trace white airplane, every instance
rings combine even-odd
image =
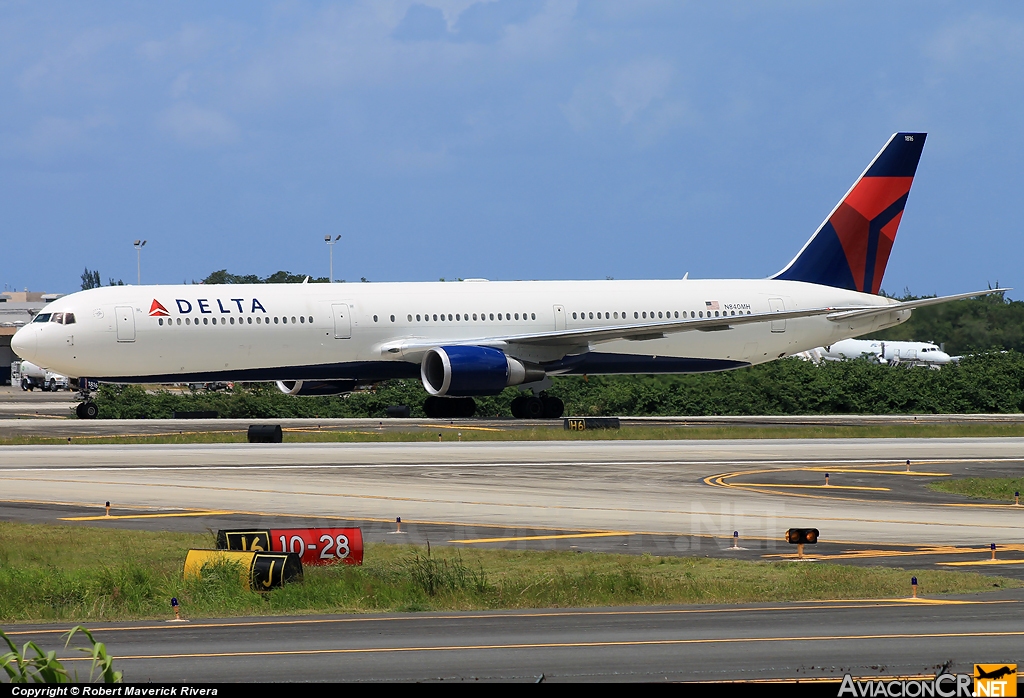
[[[905,322],[914,308],[1005,290],[999,289],[901,302],[877,295],[925,140],[925,133],[896,133],[886,144],[792,261],[771,278],[756,280],[550,281],[419,283],[125,286],[97,288],[67,295],[49,304],[12,339],[17,355],[70,376],[81,376],[79,415],[88,419],[99,414],[87,391],[97,382],[134,383],[277,381],[281,391],[295,395],[342,393],[389,378],[419,378],[428,394],[423,407],[431,417],[472,416],[475,396],[497,394],[510,385],[525,391],[512,405],[516,417],[561,417],[562,402],[542,393],[553,375],[688,373],[739,369]]]
[[[817,363],[823,360],[834,361],[865,358],[881,364],[923,366],[937,368],[956,361],[958,357],[951,357],[938,346],[933,343],[904,341],[846,339],[830,345],[817,348],[798,354],[801,358],[809,359]]]

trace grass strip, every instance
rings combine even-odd
[[[972,478],[946,480],[929,483],[928,487],[936,491],[960,495],[972,498],[999,501],[1014,501],[1015,492],[1024,491],[1024,478]]]
[[[479,428],[471,424],[441,424],[397,429],[382,421],[380,427],[363,427],[357,430],[303,428],[285,428],[285,441],[291,443],[357,443],[471,441],[555,441],[781,439],[1017,437],[1024,436],[1024,424],[939,424],[840,426],[702,426],[690,425],[668,426],[628,426],[615,430],[567,431],[561,425],[523,428]],[[80,435],[70,437],[72,444],[178,444],[243,443],[247,439],[245,430],[222,430],[224,431],[112,435],[102,436]],[[68,437],[10,436],[0,437],[0,445],[45,445],[68,444]]]
[[[182,565],[188,547],[213,548],[213,535],[140,531],[0,522],[0,622],[128,620],[170,617],[169,598],[178,597],[185,615],[192,618],[252,615],[495,609],[793,601],[797,600],[907,597],[910,572],[891,568],[776,562],[749,562],[708,558],[640,556],[560,551],[522,551],[415,547],[407,545],[369,544],[363,567],[306,568],[303,581],[261,595],[240,589],[237,570],[213,568],[200,580],[182,580]],[[923,595],[962,594],[1020,585],[1014,580],[965,572],[915,570]]]

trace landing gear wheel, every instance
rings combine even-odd
[[[544,415],[544,403],[539,397],[527,397],[523,405],[522,410],[524,418],[531,419],[541,419]]]
[[[527,399],[527,396],[519,396],[514,398],[511,404],[510,408],[513,418],[517,419],[521,419],[525,417],[524,408],[524,404]]]
[[[423,408],[428,418],[469,418],[474,416],[477,407],[474,399],[470,397],[450,398],[431,396],[424,401]]]
[[[98,406],[92,402],[85,402],[79,404],[76,408],[76,415],[82,419],[96,419],[99,413]]]
[[[564,404],[562,400],[556,397],[546,396],[542,396],[543,410],[543,418],[556,419],[561,418],[564,412]]]

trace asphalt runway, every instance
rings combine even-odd
[[[856,544],[1007,545],[1023,540],[1024,508],[955,498],[940,501],[922,486],[924,481],[976,472],[1019,474],[1024,439],[1004,439],[504,442],[307,444],[122,445],[110,446],[10,446],[0,449],[0,474],[5,500],[96,504],[110,500],[122,506],[381,520],[399,517],[412,521],[524,528],[613,531],[730,537],[735,529],[746,539],[778,539],[788,527],[819,527],[823,539]],[[910,474],[905,471],[905,459],[913,461]]]
[[[847,671],[857,677],[934,676],[940,672],[972,673],[974,663],[1016,663],[1024,653],[1024,632],[1019,625],[1023,592],[1015,590],[981,597],[938,600],[881,600],[705,607],[514,611],[221,620],[178,624],[154,622],[108,624],[93,629],[129,682],[308,681],[535,681],[543,675],[546,681],[710,681],[831,678],[839,681]],[[8,632],[17,644],[32,639],[87,671],[87,663],[63,646],[62,631],[51,626],[21,626]]]
[[[733,557],[752,560],[792,560],[795,551],[780,540],[788,526],[818,527],[823,541],[807,553],[818,560],[853,564],[938,567],[1024,578],[1024,506],[968,500],[927,490],[927,482],[970,475],[1019,475],[1024,438],[691,441],[453,442],[431,443],[6,446],[0,450],[0,518],[13,520],[127,528],[196,530],[276,524],[358,524],[368,540],[436,544]],[[1020,589],[962,600],[1008,603],[842,602],[743,607],[406,615],[381,617],[232,620],[222,623],[198,620],[181,628],[157,623],[130,624],[100,633],[132,680],[533,680],[542,673],[550,680],[717,680],[835,676],[845,668],[858,675],[927,674],[948,660],[965,672],[973,661],[1014,662],[1021,656]],[[55,636],[52,627],[7,629]],[[405,534],[392,534],[395,516],[403,517]],[[112,500],[114,518],[103,517],[102,502]],[[991,563],[987,545],[998,543],[998,561]],[[732,550],[732,531],[740,531],[739,550]]]

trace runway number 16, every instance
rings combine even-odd
[[[321,550],[320,559],[343,559],[348,557],[350,553],[349,540],[347,536],[343,535],[339,535],[335,538],[325,534],[320,537],[320,542],[324,544]],[[336,549],[337,555],[329,551]]]

